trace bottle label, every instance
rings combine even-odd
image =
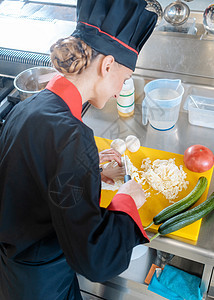
[[[127,112],[127,114],[133,111],[134,109],[134,104],[128,107],[122,107],[118,105],[117,106],[118,111],[123,112],[121,113],[126,114]]]
[[[127,91],[129,92],[125,95],[120,94],[120,95],[117,100],[117,107],[118,111],[119,111],[125,114],[128,113],[132,112],[134,109],[135,102],[134,99],[134,91]]]
[[[135,91],[133,90],[132,92],[131,90],[129,94],[126,92],[121,91],[120,94],[121,97],[128,97],[134,94]]]

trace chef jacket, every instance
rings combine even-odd
[[[2,129],[0,139],[0,274],[0,300],[44,300],[81,299],[76,273],[81,274],[92,281],[103,282],[121,273],[128,267],[133,247],[140,243],[148,242],[148,238],[143,229],[137,209],[133,199],[129,195],[121,194],[115,196],[107,209],[101,208],[99,204],[101,189],[101,178],[99,170],[99,155],[94,139],[93,131],[84,124],[81,119],[82,101],[80,93],[74,85],[61,75],[57,75],[49,83],[46,89],[16,105],[9,115]]]

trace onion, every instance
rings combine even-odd
[[[112,148],[120,153],[121,155],[125,152],[126,148],[126,142],[125,144],[124,140],[118,138],[118,139],[113,140],[111,144],[111,148]]]
[[[131,152],[137,152],[139,150],[140,146],[140,141],[137,137],[133,135],[129,135],[128,137],[127,135],[125,142],[126,140],[126,145],[127,149]]]

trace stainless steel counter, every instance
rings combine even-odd
[[[83,120],[88,126],[94,130],[94,135],[106,138],[113,139],[120,137],[124,139],[127,135],[132,134],[136,135],[140,140],[142,146],[183,154],[186,148],[193,144],[202,144],[208,147],[214,152],[214,140],[213,138],[214,130],[208,128],[196,126],[189,124],[187,112],[183,108],[183,103],[186,98],[190,88],[195,87],[191,84],[184,84],[185,91],[182,103],[178,122],[172,130],[160,132],[154,129],[149,125],[142,125],[142,121],[141,104],[144,97],[143,91],[144,81],[143,77],[134,76],[134,80],[136,85],[136,104],[134,117],[128,118],[122,118],[118,116],[116,105],[116,101],[112,99],[108,102],[103,110],[98,110],[91,106],[84,117]],[[177,239],[161,236],[153,240],[148,246],[152,248],[167,252],[183,258],[203,264],[204,266],[202,277],[201,291],[206,299],[206,294],[214,265],[214,212],[203,219],[198,240],[196,243],[183,239]],[[208,194],[214,191],[214,177],[213,175]],[[213,88],[204,86],[202,88],[207,90],[207,93],[213,95]],[[152,238],[153,234],[148,231],[148,236]]]

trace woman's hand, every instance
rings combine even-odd
[[[105,162],[109,162],[115,160],[121,168],[122,164],[121,159],[121,154],[117,151],[111,148],[111,149],[104,150],[99,153],[99,156],[100,164]]]
[[[114,179],[119,179],[123,178],[125,174],[125,170],[124,167],[120,167],[116,161],[112,161],[112,162],[102,165],[103,171],[101,173],[101,177],[102,181],[103,181],[109,184],[114,184]]]
[[[119,177],[124,174],[124,170],[122,166],[121,158],[121,154],[117,151],[113,149],[106,149],[108,150],[104,150],[99,153],[100,164],[106,162],[112,162],[112,163],[105,166],[104,164],[103,166],[103,170],[101,173],[101,180],[109,184],[114,184],[114,180],[112,179]]]
[[[117,194],[121,194],[121,193],[130,195],[133,199],[134,200],[138,210],[143,204],[144,204],[146,200],[144,190],[143,190],[141,185],[139,184],[134,180],[130,180],[122,185],[119,189],[117,193]]]

